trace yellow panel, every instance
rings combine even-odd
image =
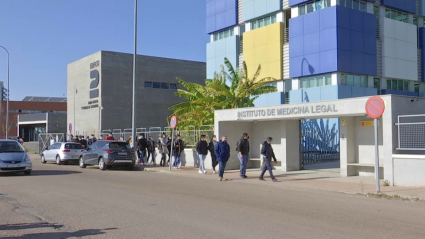
[[[254,64],[255,58],[255,48],[250,48],[252,49],[247,49],[246,51],[244,50],[243,54],[244,60],[246,63],[248,68],[249,68],[250,64]]]
[[[255,47],[262,46],[267,44],[267,31],[268,31],[267,27],[265,27],[258,29],[254,30],[255,32]]]
[[[255,48],[255,59],[254,63],[257,64],[261,64],[267,62],[267,57],[268,59],[267,52],[267,48],[265,44],[264,46],[260,46]]]
[[[279,49],[279,45],[275,44],[268,44],[266,47],[267,62],[278,61],[282,59],[282,51],[280,47]]]
[[[255,46],[255,33],[254,31],[250,31],[245,33],[244,32],[243,39],[243,49],[245,53],[245,50],[254,48]]]
[[[269,62],[268,65],[268,69],[269,71],[267,76],[276,78],[277,79],[282,79],[282,61],[276,61],[272,62]]]
[[[283,24],[281,23],[275,23],[275,24],[268,26],[267,37],[267,43],[270,43],[279,42],[283,44]]]

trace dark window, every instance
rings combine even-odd
[[[153,82],[153,88],[157,88],[157,89],[161,88],[161,83],[157,82]]]
[[[173,90],[177,89],[177,84],[170,84],[170,89],[174,89]]]
[[[153,87],[153,83],[151,82],[145,82],[144,87],[147,88],[152,88]]]
[[[169,89],[169,84],[167,83],[161,83],[161,89]]]
[[[109,146],[110,149],[130,149],[130,147],[128,143],[124,142],[112,142],[114,143],[110,143]]]
[[[83,149],[83,146],[80,144],[65,144],[65,149]]]

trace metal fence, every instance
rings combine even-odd
[[[65,134],[61,133],[41,133],[38,135],[39,149],[39,153],[41,157],[41,153],[48,147],[57,142],[64,142],[66,141]]]
[[[396,122],[398,134],[398,145],[397,150],[425,150],[425,114],[418,115],[399,115],[397,124]]]

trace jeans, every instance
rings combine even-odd
[[[173,167],[179,167],[180,163],[180,156],[174,155],[174,160]]]
[[[206,156],[206,155],[199,154],[200,163],[199,170],[201,171],[205,171],[205,167],[204,163]]]
[[[149,163],[149,159],[151,155],[152,157],[152,161],[150,161],[154,164],[156,164],[156,158],[155,158],[156,156],[155,151],[148,151],[147,162],[148,163]]]
[[[218,164],[216,156],[214,153],[211,153],[212,163],[212,167],[215,172],[215,168]]]
[[[139,163],[143,162],[144,164],[145,162],[145,156],[146,152],[143,150],[139,150]]]
[[[249,158],[249,157],[248,153],[247,155],[238,155],[241,165],[240,166],[240,174],[241,176],[245,176],[246,174],[246,169]]]
[[[263,158],[263,166],[262,171],[260,177],[261,178],[263,178],[264,175],[267,170],[268,170],[271,178],[274,179],[274,176],[272,170],[271,161],[267,159],[264,156]]]
[[[218,162],[219,166],[219,177],[222,178],[223,178],[223,176],[226,165],[227,162],[220,161]]]

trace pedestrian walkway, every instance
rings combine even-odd
[[[351,194],[376,194],[375,177],[363,177],[359,176],[345,177],[341,177],[339,169],[332,166],[334,168],[322,168],[326,166],[324,165],[316,165],[309,166],[310,170],[305,170],[288,172],[284,172],[280,170],[273,170],[274,174],[278,182],[272,182],[267,171],[264,177],[266,181],[260,181],[258,178],[261,172],[259,169],[247,169],[247,179],[240,178],[238,170],[225,171],[224,177],[234,182],[257,184],[264,184],[278,188],[297,188],[309,190],[327,191]],[[415,187],[383,186],[385,181],[381,180],[381,193],[392,196],[397,195],[403,198],[420,199],[425,201],[425,187]],[[147,166],[144,170],[150,171],[175,174],[188,177],[201,178],[219,181],[218,174],[213,174],[210,169],[206,175],[198,174],[198,168],[188,167],[183,167],[179,169],[172,169],[171,173],[167,167]]]

